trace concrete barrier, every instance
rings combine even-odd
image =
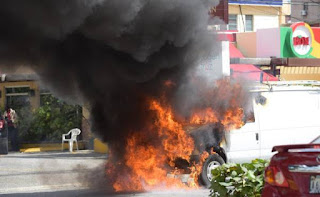
[[[100,140],[96,138],[95,140],[94,138],[94,152],[99,153],[108,153],[108,147],[106,143],[104,143]]]

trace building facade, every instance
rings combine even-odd
[[[15,70],[7,69],[4,66],[1,70],[0,91],[0,108],[1,112],[7,104],[8,105],[16,109],[19,109],[25,107],[29,107],[32,109],[38,108],[40,105],[40,100],[41,94],[46,92],[41,92],[41,88],[37,82],[37,76],[34,71],[33,71],[27,67],[21,67]]]
[[[240,32],[247,32],[256,31],[257,29],[272,28],[276,28],[281,26],[281,25],[286,23],[291,13],[291,4],[286,1],[278,0],[229,0],[229,21],[228,30],[234,30]]]
[[[245,57],[256,58],[268,58],[272,57],[279,58],[290,59],[290,64],[282,66],[278,66],[280,73],[280,80],[315,80],[320,81],[320,27],[311,27],[306,23],[300,22],[298,23],[294,23],[290,26],[286,27],[264,29],[260,29],[255,32],[249,32],[236,33],[236,45]],[[293,65],[291,61],[295,62]],[[299,61],[300,58],[303,61]]]
[[[290,21],[293,22],[305,22],[311,25],[312,26],[319,26],[320,20],[319,21],[320,15],[320,1],[318,0],[291,0],[290,5],[291,3],[291,16]]]
[[[25,118],[26,115],[30,115],[30,112],[34,111],[41,106],[46,102],[46,97],[51,94],[49,90],[41,84],[37,75],[33,70],[26,66],[22,66],[17,69],[13,70],[9,67],[2,66],[0,74],[0,113],[2,114],[6,106],[10,106],[12,108],[18,113],[19,121]],[[82,130],[81,135],[81,139],[87,141],[92,138],[92,135],[90,129],[91,126],[88,118],[90,113],[86,107],[81,107],[82,112],[75,114],[69,114],[69,118],[72,116],[76,116],[80,114],[82,119],[80,129]],[[23,138],[19,138],[20,142],[23,143],[25,142]],[[61,146],[59,145],[58,149],[60,150]],[[63,132],[67,133],[67,130],[63,131]],[[90,147],[87,144],[86,147]]]

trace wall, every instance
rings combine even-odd
[[[267,58],[272,56],[279,57],[281,56],[280,37],[280,28],[274,28],[270,29],[265,29],[257,30],[257,57],[262,57],[260,58],[266,57],[268,57]]]
[[[245,57],[249,57],[253,58],[257,56],[257,52],[256,43],[257,45],[256,36],[256,32],[246,32],[242,33],[237,33],[236,36],[237,43],[237,47]]]
[[[8,74],[35,74],[35,73],[30,67],[22,66],[18,67],[14,69],[10,66],[6,66],[2,65],[0,67],[1,68],[0,73],[3,74],[3,73]]]
[[[289,22],[287,21],[286,20],[286,16],[290,16],[291,14],[291,0],[287,1],[289,0],[283,0],[283,6],[281,7],[280,14],[281,14],[279,20],[280,20],[280,24],[285,24]]]
[[[317,23],[319,23],[320,13],[320,9],[319,2],[315,2],[314,0],[301,0],[297,1],[292,1],[291,4],[291,21],[294,22],[298,22],[302,21],[306,22],[310,24]],[[307,14],[306,16],[302,16],[300,11],[305,9],[303,8],[307,8]],[[303,5],[305,4],[306,6]]]
[[[255,15],[254,18],[254,31],[257,31],[258,29],[275,28],[279,27],[279,16],[263,15]]]

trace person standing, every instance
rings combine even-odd
[[[11,142],[11,146],[13,151],[19,151],[18,138],[17,121],[17,115],[15,111],[16,110],[14,110],[8,106],[7,106],[4,113],[3,117],[4,117],[7,123],[8,133],[9,138]]]
[[[3,137],[1,138],[7,137],[6,134],[5,126],[5,122],[1,113],[0,111],[0,138]]]

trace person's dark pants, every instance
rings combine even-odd
[[[0,129],[0,138],[4,138],[8,137],[7,134],[6,130],[3,128],[4,129]]]
[[[11,142],[11,147],[12,151],[19,151],[18,137],[18,133],[16,128],[12,126],[9,126],[8,128],[8,132],[9,138]]]

